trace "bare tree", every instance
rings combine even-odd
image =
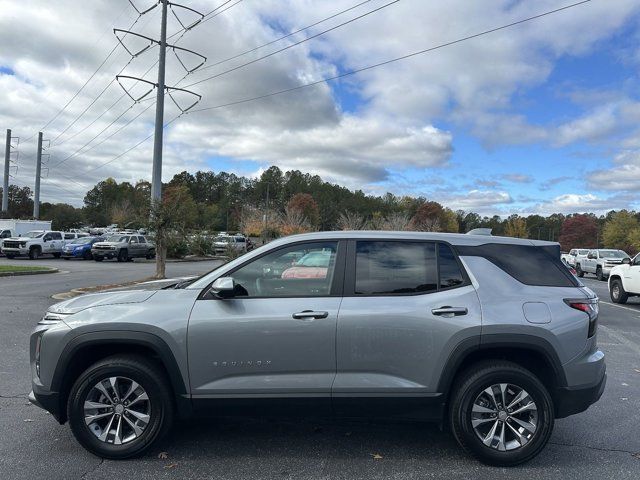
[[[404,231],[411,230],[411,220],[408,214],[401,212],[393,212],[385,218],[380,229],[384,230],[397,231]]]
[[[341,213],[337,221],[337,225],[340,230],[362,230],[365,225],[365,221],[364,217],[360,214],[353,212],[346,211],[346,212]]]

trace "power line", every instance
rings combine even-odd
[[[95,76],[102,68],[108,60],[113,54],[117,49],[119,44],[117,42],[116,44],[96,69],[80,88],[62,108],[58,111],[54,117],[49,120],[40,130],[44,130],[63,113],[66,109],[84,89]],[[141,15],[139,15],[129,28],[130,30],[140,20]],[[26,140],[26,141],[30,140],[34,135],[33,135]]]
[[[571,4],[514,22],[444,43],[388,60],[364,67],[352,70],[330,77],[274,92],[269,93],[250,98],[240,100],[214,106],[190,110],[188,113],[193,113],[228,107],[271,97],[291,92],[350,76],[369,70],[433,51],[470,40],[537,19],[590,2],[592,0],[582,0],[582,1]]]
[[[327,33],[347,25],[399,2],[401,0],[394,0],[390,2],[351,19],[328,29],[313,35],[275,51],[258,58],[216,74],[205,78],[187,85],[183,88],[189,88],[202,83],[219,77],[258,62],[313,39],[321,36]]]
[[[191,110],[186,114],[216,109],[250,102],[295,91],[359,73],[433,51],[470,40],[518,25],[557,13],[584,4],[588,3],[592,0],[584,0],[551,10],[513,22],[454,40],[388,60],[364,67],[348,71],[338,75],[286,89],[250,98],[209,107]],[[138,147],[150,139],[154,135],[152,133],[140,141],[117,156],[101,164],[94,168],[82,173],[89,173],[109,164],[117,160]],[[164,129],[186,113],[182,113],[163,125]],[[65,178],[71,179],[74,177],[66,177]]]
[[[254,52],[297,34],[341,15],[357,8],[367,3],[369,3],[374,0],[366,0],[348,8],[335,13],[328,17],[322,19],[311,24],[289,33],[278,38],[243,52],[208,65],[201,68],[199,71],[202,71],[241,57]]]

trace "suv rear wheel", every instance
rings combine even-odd
[[[163,372],[154,364],[141,357],[133,355],[118,355],[101,360],[87,369],[75,382],[70,392],[67,407],[69,421],[72,432],[81,445],[98,456],[111,459],[123,459],[140,455],[152,447],[170,428],[173,418],[173,406],[170,388]]]
[[[539,453],[545,446],[551,434],[554,423],[554,412],[552,400],[547,390],[534,374],[514,363],[502,361],[483,362],[462,374],[454,388],[450,409],[450,423],[455,438],[463,448],[484,463],[496,466],[512,466],[528,461]]]
[[[582,278],[584,277],[584,273],[582,269],[581,268],[580,264],[576,264],[576,268],[575,266],[576,272],[578,277]]]

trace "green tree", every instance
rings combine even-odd
[[[509,217],[506,223],[504,232],[505,236],[519,238],[528,238],[527,226],[525,219],[517,215],[513,215]]]
[[[633,232],[640,227],[640,223],[634,214],[626,210],[622,210],[608,215],[608,219],[604,227],[603,234],[604,247],[625,250],[636,250],[632,244],[634,234]]]

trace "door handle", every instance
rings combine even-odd
[[[468,313],[468,309],[465,307],[460,307],[442,306],[442,307],[431,310],[431,314],[439,316],[450,317],[465,315]]]
[[[311,318],[316,319],[320,319],[328,317],[328,312],[324,311],[320,311],[304,310],[305,311],[294,313],[292,315],[293,319],[307,319]]]

